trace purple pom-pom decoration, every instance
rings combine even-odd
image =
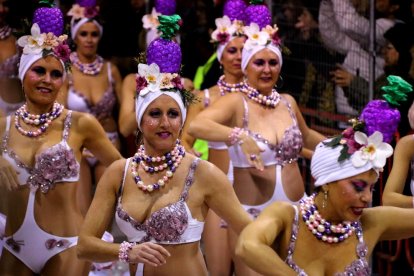
[[[76,3],[78,4],[82,7],[95,7],[96,5],[96,0],[77,0]]]
[[[154,4],[157,12],[161,13],[163,15],[171,15],[175,14],[176,10],[176,1],[174,0],[155,0],[155,2]]]
[[[155,62],[159,67],[161,73],[179,73],[181,65],[181,60],[182,56],[180,46],[176,43],[172,41],[161,38],[157,38],[151,42],[147,49],[147,64],[149,65]]]
[[[383,135],[384,142],[390,143],[393,139],[397,129],[401,117],[400,113],[397,108],[393,108],[384,100],[372,100],[366,105],[361,114],[360,119],[365,122],[365,131],[368,136],[372,134],[376,131],[380,131]]]
[[[224,5],[223,12],[223,16],[226,15],[230,18],[231,21],[235,20],[239,20],[244,22],[246,18],[245,11],[246,7],[247,9],[247,4],[242,0],[227,0],[225,4]]]

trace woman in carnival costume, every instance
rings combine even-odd
[[[267,206],[276,201],[296,202],[304,196],[305,189],[297,162],[298,158],[303,146],[311,150],[324,138],[320,134],[308,128],[294,99],[288,95],[280,95],[275,88],[282,66],[282,52],[276,26],[270,27],[270,17],[265,15],[269,12],[264,5],[253,5],[248,13],[250,20],[254,19],[253,14],[260,19],[269,18],[265,22],[258,20],[261,25],[253,23],[243,29],[248,38],[244,45],[241,66],[246,78],[240,93],[231,93],[217,100],[215,104],[199,114],[190,124],[189,133],[195,137],[212,141],[225,141],[229,146],[229,153],[234,169],[234,182],[233,186],[246,211],[250,213],[254,218]],[[245,267],[241,260],[236,258],[236,272],[243,275],[256,274]],[[234,247],[235,239],[233,234],[229,239]]]
[[[179,16],[159,16],[162,36],[151,43],[147,50],[147,64],[142,63],[138,64],[137,93],[135,101],[136,121],[142,136],[142,143],[133,157],[112,164],[101,179],[81,233],[78,251],[79,257],[97,261],[109,261],[118,259],[129,264],[131,275],[209,275],[200,248],[200,241],[204,225],[204,221],[210,208],[226,220],[238,233],[250,222],[250,218],[242,208],[225,174],[213,165],[186,152],[178,139],[185,121],[187,105],[193,99],[193,94],[184,90],[178,73],[181,65],[181,51],[179,45],[170,39],[178,29]],[[106,243],[99,238],[114,216],[121,231],[127,236],[127,240],[119,244]]]
[[[2,138],[0,164],[0,181],[2,189],[0,203],[0,212],[7,216],[4,239],[4,249],[0,261],[0,275],[86,275],[89,270],[89,264],[77,258],[76,252],[77,236],[84,218],[75,200],[80,176],[80,162],[83,148],[88,147],[106,166],[121,157],[119,153],[107,138],[99,122],[90,115],[65,109],[57,100],[58,94],[67,76],[70,51],[66,41],[68,36],[62,35],[63,27],[63,16],[58,8],[43,7],[35,10],[34,21],[30,35],[19,38],[18,43],[23,48],[18,74],[23,85],[26,101],[15,113],[0,120],[0,134]]]
[[[68,14],[71,18],[71,38],[76,46],[76,50],[72,52],[70,58],[72,65],[71,73],[68,78],[67,86],[64,87],[63,92],[60,96],[60,100],[71,110],[88,113],[96,117],[104,129],[108,137],[119,151],[120,143],[118,133],[118,126],[114,111],[117,109],[120,97],[122,82],[121,76],[116,66],[104,60],[101,56],[97,54],[98,45],[103,33],[103,29],[97,18],[98,18],[99,8],[96,4],[96,0],[78,0],[72,7]],[[103,173],[106,167],[95,158],[88,149],[85,149],[83,159],[81,163],[81,177],[82,187],[79,191],[78,196],[82,213],[86,214],[87,209],[92,199],[93,188]]]
[[[384,100],[371,101],[366,107],[359,118],[352,120],[352,126],[345,130],[342,134],[324,141],[316,147],[311,163],[311,173],[315,180],[315,191],[312,195],[301,200],[298,205],[279,202],[270,206],[250,225],[244,230],[238,241],[237,254],[244,259],[249,266],[258,272],[267,275],[371,275],[369,259],[378,241],[401,239],[414,236],[414,222],[411,218],[414,214],[414,210],[391,207],[378,207],[368,208],[372,200],[372,192],[388,157],[392,156],[393,148],[386,142],[391,140],[396,130],[399,119],[398,111]]]
[[[11,114],[17,110],[24,102],[24,94],[21,87],[21,83],[18,77],[18,64],[21,53],[16,42],[17,38],[13,34],[13,29],[9,24],[11,16],[10,13],[10,1],[6,0],[0,0],[0,47],[1,51],[0,56],[0,116],[3,116]]]
[[[217,28],[211,35],[212,40],[216,45],[216,56],[223,70],[223,75],[219,79],[216,85],[202,91],[197,91],[196,95],[199,101],[189,107],[187,118],[183,133],[183,146],[190,152],[196,140],[186,132],[191,120],[204,109],[209,107],[218,99],[226,94],[238,92],[243,85],[243,73],[241,69],[241,55],[244,43],[246,39],[242,31],[243,24],[245,4],[243,0],[231,0],[226,2],[224,9],[224,17],[215,19]],[[203,234],[203,239],[204,251],[208,268],[210,275],[231,275],[232,255],[229,249],[227,227],[225,223],[211,209],[206,220],[205,230]],[[228,177],[231,183],[233,180],[233,172],[227,149],[227,145],[223,142],[208,142],[208,161],[212,163],[222,170]]]
[[[124,79],[122,87],[122,97],[119,118],[119,126],[120,132],[124,137],[128,137],[135,132],[137,128],[135,119],[130,114],[135,112],[134,102],[136,91],[136,73],[132,73],[127,75]],[[167,15],[169,16],[174,14],[176,9],[176,0],[156,0],[151,13],[143,16],[142,21],[144,28],[147,32],[145,41],[147,46],[155,39],[160,38],[160,32],[159,28],[160,24],[158,17],[161,15]],[[192,91],[194,89],[193,84],[188,78],[182,78],[182,82],[186,90]],[[175,34],[175,39],[179,44],[179,36]]]

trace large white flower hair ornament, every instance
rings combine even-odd
[[[144,28],[147,29],[157,29],[157,28],[160,24],[158,18],[159,15],[161,15],[161,13],[158,13],[154,7],[152,10],[151,14],[144,15],[142,19],[143,25]]]
[[[353,153],[351,158],[352,164],[356,167],[361,167],[370,162],[371,162],[374,169],[381,171],[385,164],[387,158],[391,156],[393,152],[393,148],[387,143],[383,143],[383,136],[381,132],[375,131],[372,135],[368,137],[364,132],[356,131],[354,135],[354,140],[359,144],[363,146],[358,150]]]
[[[41,32],[39,25],[35,22],[32,26],[31,31],[31,35],[27,35],[23,36],[18,39],[17,44],[21,47],[23,47],[23,53],[26,54],[37,54],[41,53],[44,48],[43,45],[44,45],[45,37]]]
[[[138,74],[136,78],[137,91],[139,96],[144,96],[150,92],[154,92],[162,90],[166,90],[175,89],[181,90],[184,88],[180,77],[177,73],[160,73],[160,68],[155,62],[150,65],[140,63],[138,66]]]
[[[153,63],[150,65],[140,63],[138,66],[138,70],[137,87],[139,90],[139,95],[144,97],[147,93],[152,92],[158,91],[160,88],[161,79],[159,66],[155,63]]]
[[[240,26],[240,22],[236,21],[236,20],[232,23],[229,17],[225,15],[221,18],[218,18],[215,20],[216,28],[211,35],[213,42],[216,42],[220,44],[224,44],[228,42],[231,38],[231,37],[235,35],[241,30]]]
[[[245,43],[244,46],[245,49],[250,50],[255,47],[258,46],[266,46],[270,41],[270,36],[268,31],[261,31],[259,25],[255,23],[251,23],[249,26],[245,26],[243,29],[245,34],[248,38]]]

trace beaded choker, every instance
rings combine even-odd
[[[352,235],[356,231],[362,231],[359,221],[351,222],[346,221],[336,225],[329,222],[322,218],[317,209],[317,207],[314,202],[315,194],[314,194],[309,197],[300,200],[300,210],[303,220],[307,226],[307,227],[317,239],[329,243],[338,243],[343,241]]]
[[[95,76],[99,74],[103,66],[104,62],[103,58],[100,56],[98,54],[94,62],[90,63],[83,63],[79,60],[78,53],[74,52],[70,54],[70,59],[73,65],[73,66],[83,73],[87,75],[90,75]]]
[[[217,83],[219,87],[220,93],[222,96],[228,93],[240,91],[244,84],[244,82],[243,81],[235,84],[231,84],[224,81],[225,76],[223,74],[219,79]]]
[[[11,35],[12,29],[10,26],[6,25],[0,28],[0,40],[3,40],[7,38]]]
[[[15,126],[18,131],[23,135],[31,138],[39,136],[44,133],[51,124],[53,120],[59,117],[64,109],[64,106],[56,102],[55,102],[53,106],[52,111],[47,113],[41,114],[30,114],[27,110],[27,105],[25,104],[18,109],[15,113]],[[25,124],[30,125],[37,128],[36,130],[32,131],[33,130],[28,131],[23,129],[19,121],[19,119],[23,120]]]
[[[260,92],[252,87],[246,83],[245,83],[241,90],[243,92],[247,94],[248,98],[260,104],[265,107],[275,108],[278,103],[280,102],[281,97],[279,93],[274,89],[272,91],[271,95],[267,96],[260,94]]]
[[[139,148],[137,152],[132,159],[131,166],[131,172],[134,180],[137,185],[140,189],[144,191],[151,192],[155,190],[158,190],[166,184],[173,175],[180,163],[182,159],[185,155],[185,148],[181,145],[179,140],[177,140],[176,145],[172,151],[167,153],[162,156],[153,157],[146,155],[144,146],[142,144]],[[140,166],[147,172],[152,174],[160,172],[166,170],[165,175],[159,179],[156,183],[145,185],[138,173],[138,167]],[[154,165],[151,163],[156,163],[159,165]]]

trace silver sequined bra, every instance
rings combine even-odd
[[[362,228],[360,227],[361,230],[356,230],[356,235],[358,239],[358,243],[356,247],[356,252],[358,259],[354,260],[351,264],[346,267],[344,272],[336,273],[335,276],[367,276],[371,275],[371,270],[368,261],[366,260],[366,256],[368,252],[368,248],[363,239]],[[298,224],[298,211],[297,206],[293,206],[295,209],[295,216],[294,221],[292,227],[292,233],[291,237],[287,256],[285,262],[301,276],[308,276],[308,274],[296,264],[293,260],[293,254],[297,237],[299,227]]]
[[[297,161],[298,158],[303,146],[303,139],[302,134],[298,125],[296,116],[292,107],[286,99],[282,97],[281,103],[285,104],[288,110],[292,120],[292,125],[285,129],[284,133],[280,142],[276,144],[272,144],[258,133],[248,130],[248,106],[245,98],[243,96],[244,105],[243,128],[249,131],[249,135],[255,139],[258,145],[263,151],[260,155],[265,166],[278,165],[283,166]],[[247,168],[252,166],[245,156],[240,145],[237,143],[229,147],[229,154],[234,167],[241,168]]]
[[[115,219],[119,228],[127,237],[129,242],[135,242],[140,243],[150,241],[162,244],[179,244],[199,241],[205,224],[193,218],[186,202],[189,190],[194,180],[194,172],[200,159],[195,159],[192,163],[188,174],[186,178],[183,190],[178,201],[170,204],[153,213],[142,223],[132,218],[122,206],[122,196],[125,180],[125,173],[119,193],[117,206],[116,210]],[[129,165],[130,159],[127,160],[125,168],[126,172]]]
[[[18,174],[18,178],[20,185],[28,185],[32,189],[36,189],[40,188],[41,192],[46,193],[55,186],[56,183],[61,182],[76,182],[79,180],[80,166],[73,151],[68,144],[67,141],[71,124],[71,117],[72,111],[69,111],[64,121],[64,128],[62,134],[62,140],[58,143],[42,151],[35,156],[35,165],[32,167],[22,162],[18,155],[8,146],[10,131],[11,117],[7,116],[7,124],[6,129],[0,149],[3,158],[7,160]]]

